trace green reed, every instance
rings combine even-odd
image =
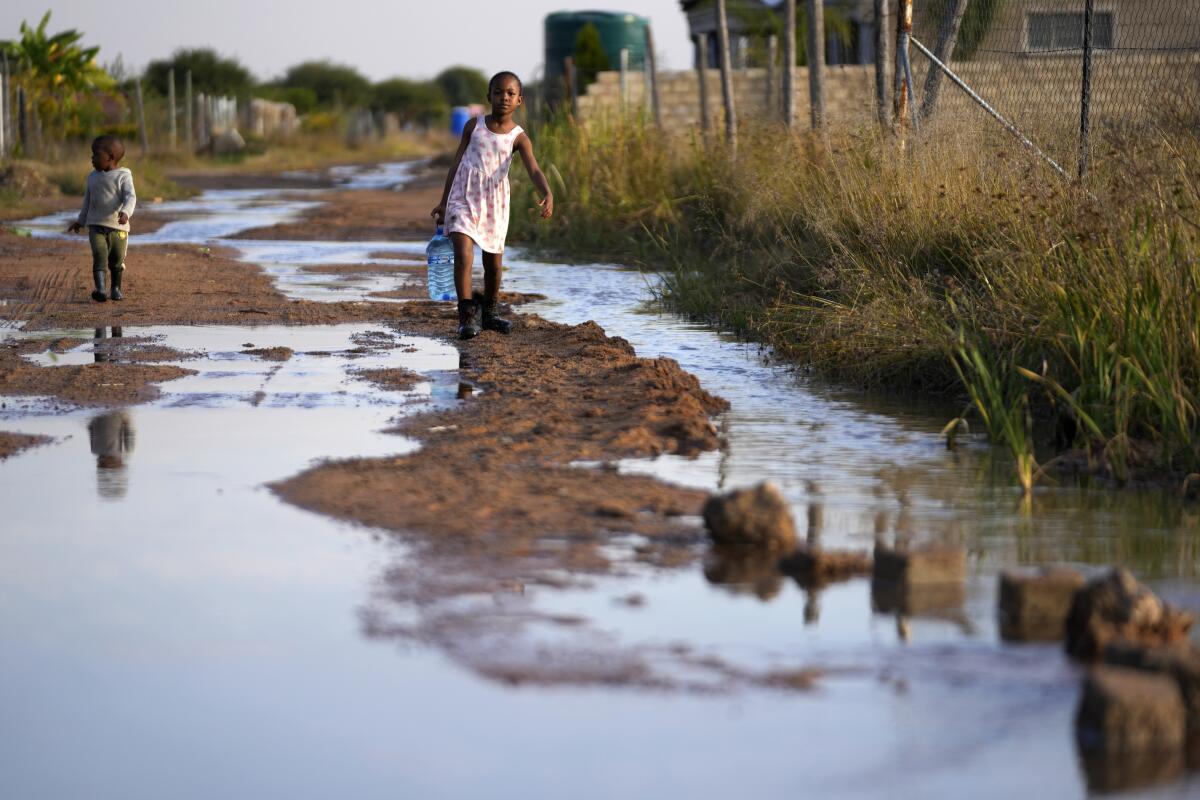
[[[775,126],[746,130],[736,163],[717,141],[667,136],[638,121],[582,124],[560,119],[533,132],[540,159],[555,186],[558,218],[548,225],[514,219],[514,237],[568,257],[619,260],[666,270],[662,299],[676,310],[770,343],[779,354],[824,375],[860,385],[968,395],[991,438],[1013,450],[1021,483],[1028,489],[1040,473],[1034,445],[1077,450],[1120,481],[1151,471],[1170,474],[1200,471],[1196,393],[1200,380],[1200,222],[1200,141],[1191,128],[1106,135],[1112,156],[1100,159],[1087,187],[1067,185],[1023,153],[998,144],[941,135],[900,155],[893,140],[871,129],[824,138],[788,135]],[[516,207],[528,204],[529,185],[518,181]]]

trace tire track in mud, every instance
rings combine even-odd
[[[41,312],[50,304],[68,301],[74,288],[73,276],[75,271],[71,269],[63,269],[45,273],[35,282],[28,298],[11,307],[11,309],[0,322],[0,327],[17,328],[23,319]]]

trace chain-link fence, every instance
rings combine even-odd
[[[1001,125],[945,74],[930,80],[930,60],[920,46],[945,57],[950,69],[982,99],[1072,176],[1098,160],[1118,158],[1131,137],[1200,128],[1200,3],[1196,0],[913,0],[913,108],[927,135],[935,140],[954,131],[1006,136]]]

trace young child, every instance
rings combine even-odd
[[[118,166],[126,151],[120,137],[103,134],[92,141],[92,163],[94,170],[88,177],[81,210],[77,220],[68,227],[68,232],[73,233],[87,227],[92,256],[95,289],[91,295],[93,301],[122,300],[121,283],[130,227],[129,221],[137,203],[131,171]],[[105,270],[111,272],[111,293],[105,296]]]
[[[458,301],[459,339],[470,339],[480,333],[479,304],[471,294],[471,274],[474,243],[483,250],[485,282],[482,304],[482,328],[508,334],[512,324],[496,315],[502,269],[502,258],[509,217],[510,188],[508,174],[514,151],[518,152],[533,183],[543,198],[538,202],[543,220],[550,218],[553,210],[553,198],[547,180],[537,164],[529,137],[513,120],[513,113],[523,102],[521,81],[513,72],[498,72],[489,82],[488,97],[493,113],[467,121],[453,165],[448,174],[441,203],[430,213],[440,225],[444,221],[455,251],[455,283]]]

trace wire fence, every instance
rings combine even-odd
[[[1200,3],[1195,0],[915,0],[913,12],[913,98],[917,123],[933,141],[954,131],[1005,138],[1004,128],[975,101],[943,75],[930,80],[930,60],[917,45],[946,57],[949,68],[975,93],[1070,174],[1083,174],[1095,162],[1118,157],[1136,137],[1200,129]]]

